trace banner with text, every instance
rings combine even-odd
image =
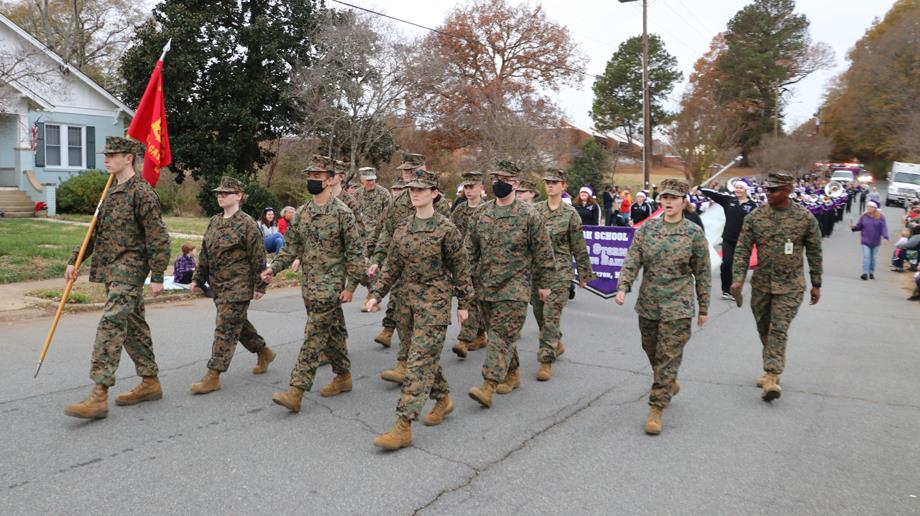
[[[632,241],[635,229],[630,227],[604,226],[583,226],[583,232],[593,271],[598,278],[587,284],[586,289],[605,299],[613,298],[616,294],[619,275]]]

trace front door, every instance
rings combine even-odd
[[[19,183],[16,169],[15,156],[15,149],[17,141],[17,124],[18,116],[4,114],[0,116],[0,187],[18,187]]]

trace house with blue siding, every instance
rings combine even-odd
[[[7,197],[0,196],[0,208],[4,208],[2,202],[16,191],[34,202],[47,200],[50,191],[53,196],[54,186],[85,170],[103,167],[101,152],[107,136],[123,136],[133,116],[133,111],[98,84],[63,59],[9,19],[0,14],[0,188]]]

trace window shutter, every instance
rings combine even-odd
[[[96,165],[95,136],[95,127],[90,126],[86,126],[85,129],[86,148],[85,146],[86,158],[86,169],[95,169]]]
[[[45,130],[44,123],[36,123],[37,131],[37,144],[34,162],[35,167],[45,167]]]

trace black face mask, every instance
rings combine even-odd
[[[308,192],[312,195],[317,195],[323,192],[325,188],[323,184],[323,180],[308,179],[307,184],[307,188]]]
[[[505,198],[513,192],[513,188],[512,185],[500,180],[492,184],[493,193],[500,198]]]

